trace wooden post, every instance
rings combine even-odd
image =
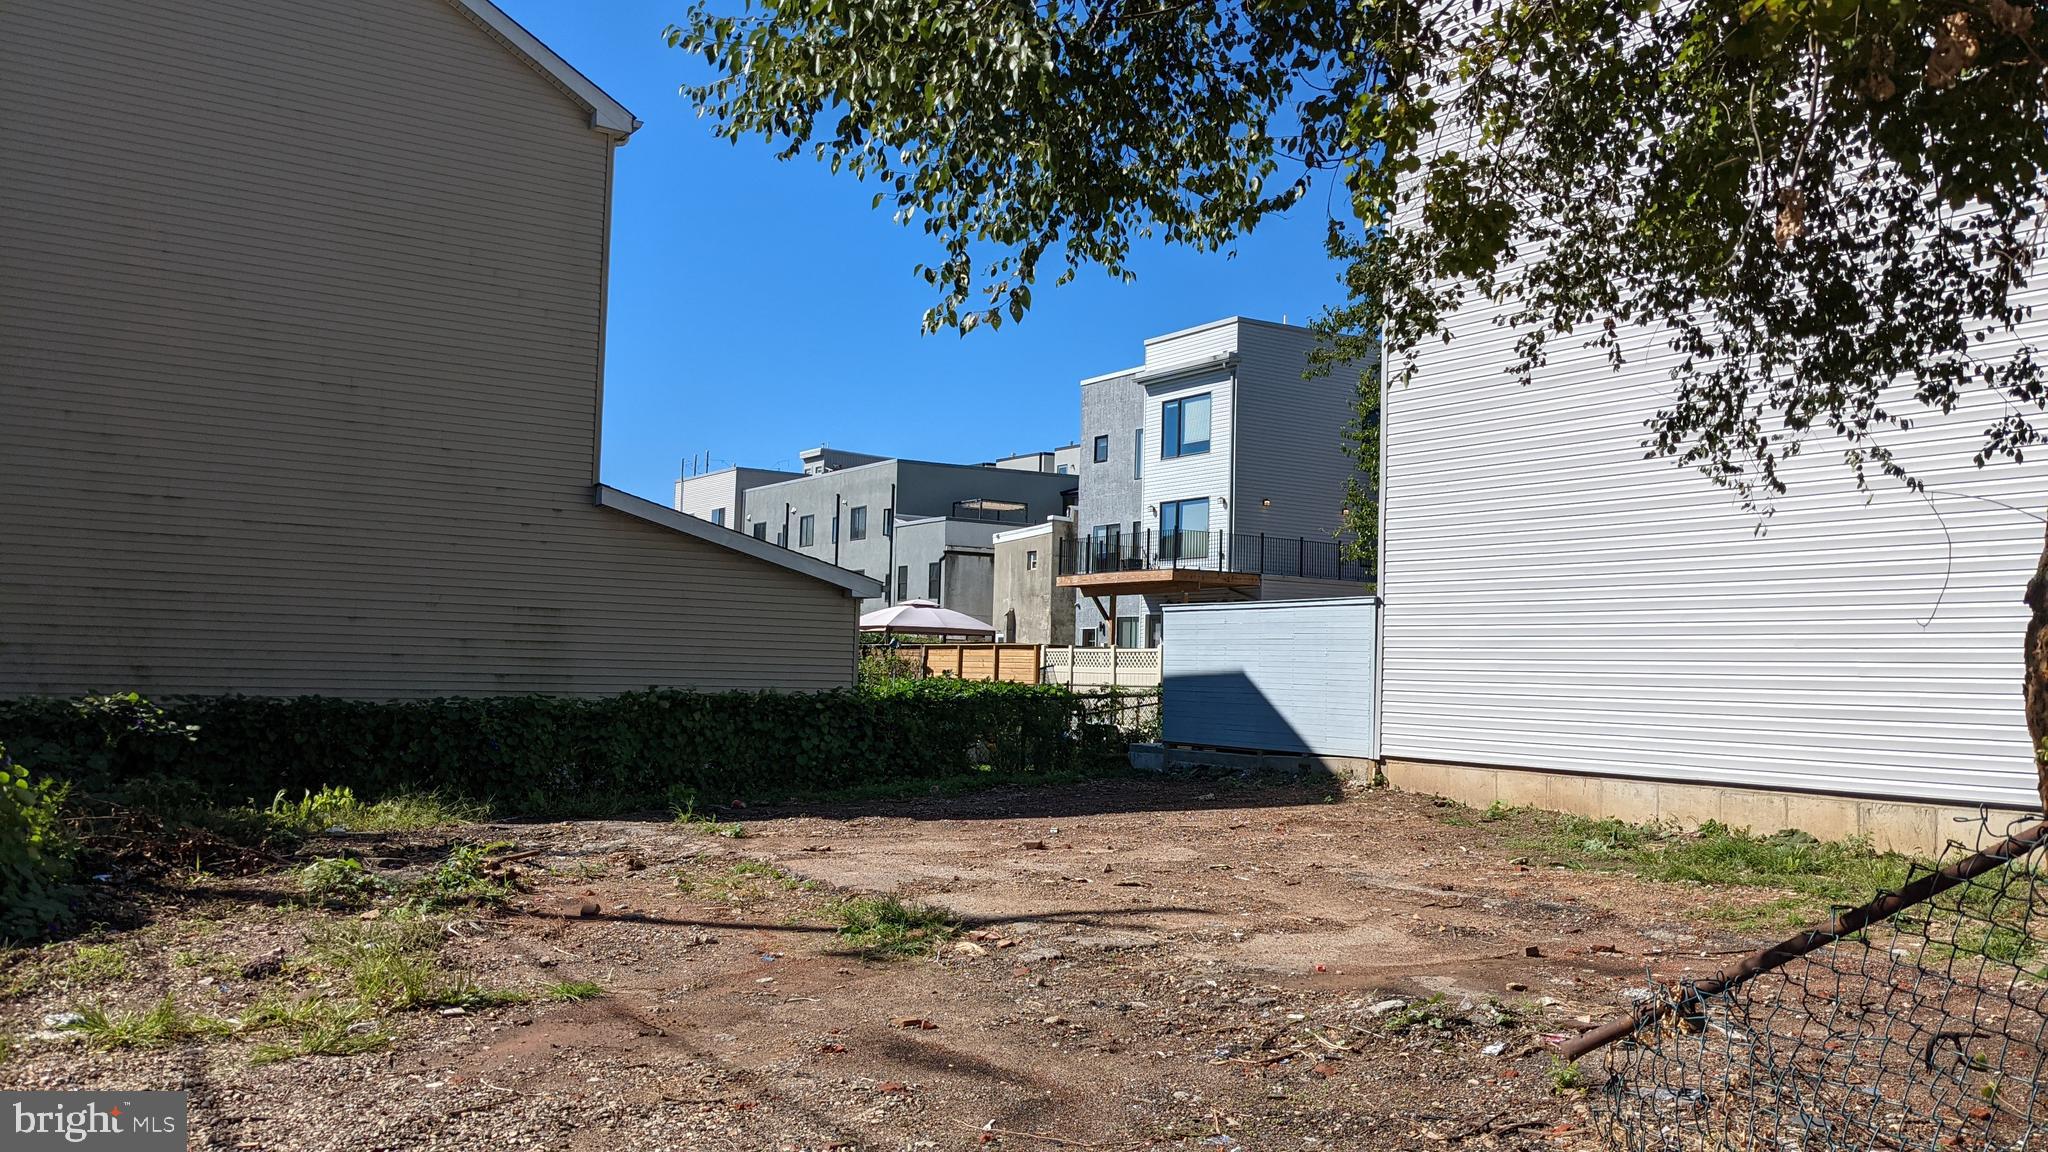
[[[1113,688],[1119,683],[1118,671],[1120,650],[1114,643],[1111,648],[1109,685]]]
[[[1072,690],[1075,683],[1075,668],[1077,647],[1069,643],[1068,648],[1067,679],[1067,689]]]

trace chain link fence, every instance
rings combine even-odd
[[[1920,867],[1899,890],[1837,916],[1833,924],[1754,955],[1718,978],[1644,988],[1638,1010],[1608,1030],[1620,1038],[1604,1051],[1607,1079],[1593,1094],[1597,1119],[1613,1146],[1633,1152],[1820,1152],[2048,1152],[2048,877],[2042,870],[2048,826],[2036,818],[1994,828],[1981,822],[1932,867]]]

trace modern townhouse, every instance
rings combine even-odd
[[[879,580],[886,586],[862,605],[864,611],[911,599],[929,599],[986,620],[992,609],[994,535],[1002,530],[1035,524],[1069,509],[1078,483],[1074,476],[1028,468],[869,458],[865,462],[822,468],[810,474],[747,490],[744,529],[761,539]]]
[[[1073,545],[1061,551],[1060,585],[1075,590],[1080,643],[1150,648],[1160,642],[1161,604],[1219,599],[1285,599],[1357,595],[1372,575],[1344,557],[1338,535],[1347,483],[1356,470],[1341,431],[1351,421],[1362,364],[1342,364],[1323,374],[1308,376],[1316,335],[1304,327],[1231,317],[1147,340],[1143,364],[1082,381],[1080,490]]]

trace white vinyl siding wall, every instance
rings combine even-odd
[[[851,683],[856,602],[839,588],[594,505],[610,140],[590,128],[590,114],[443,0],[365,0],[337,5],[281,5],[248,0],[9,0],[0,14],[0,424],[8,441],[0,474],[0,694],[98,691],[406,696],[527,691],[597,693],[666,686],[829,689]]]
[[[1923,800],[2030,806],[2036,796],[2032,763],[2020,711],[2022,592],[2040,549],[2048,464],[1971,466],[1993,400],[1981,394],[1948,418],[1900,403],[1922,426],[1883,437],[1928,485],[1922,496],[1877,476],[1869,496],[1856,492],[1832,439],[1818,433],[1788,472],[1791,491],[1765,526],[1698,474],[1643,455],[1643,423],[1669,396],[1672,353],[1645,338],[1620,376],[1578,340],[1562,339],[1531,387],[1503,377],[1516,334],[1474,306],[1456,319],[1452,343],[1425,348],[1417,381],[1385,397],[1383,750],[1388,757]]]
[[[1233,441],[1233,380],[1228,370],[1190,375],[1185,379],[1146,387],[1144,439],[1148,452],[1142,482],[1145,506],[1144,527],[1157,542],[1161,503],[1206,498],[1209,502],[1209,562],[1215,561],[1219,542],[1230,530],[1231,511],[1224,503],[1229,494],[1229,464]],[[1161,459],[1163,405],[1169,401],[1206,394],[1211,397],[1209,451],[1193,455]]]

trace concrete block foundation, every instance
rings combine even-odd
[[[1799,793],[1392,759],[1379,765],[1386,782],[1396,789],[1440,796],[1481,809],[1493,805],[1528,806],[1585,816],[1694,828],[1709,821],[1762,834],[1793,828],[1828,841],[1864,837],[1875,848],[1937,857],[1952,840],[1976,846],[1981,821],[1988,817],[1990,829],[2002,833],[2023,811]]]

